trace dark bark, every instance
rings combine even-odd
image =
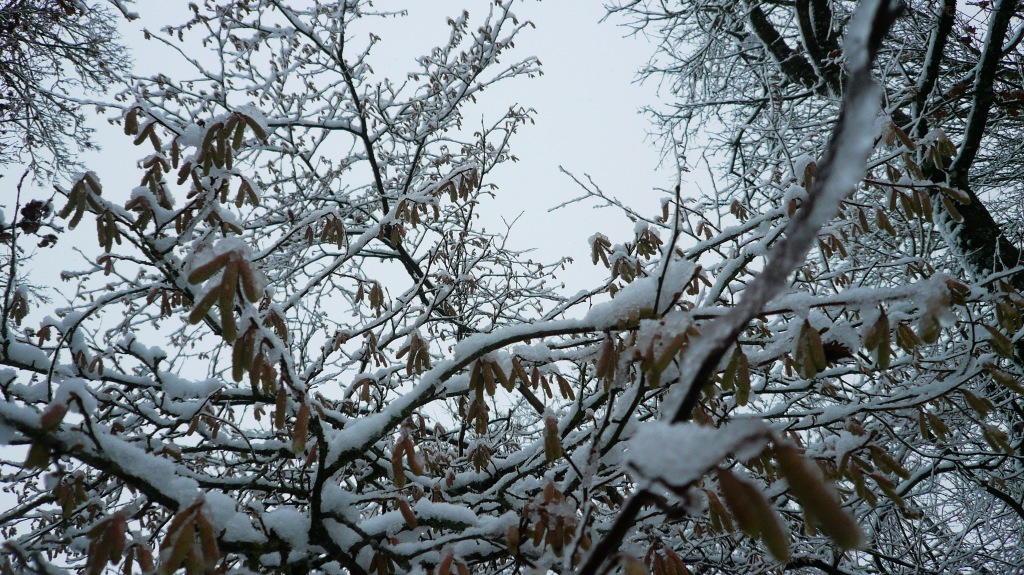
[[[780,69],[788,79],[809,88],[813,88],[819,84],[817,75],[813,67],[804,56],[790,47],[776,29],[770,22],[760,6],[755,5],[750,8],[748,15],[748,21],[751,29],[779,65]]]
[[[967,183],[968,173],[980,148],[994,97],[994,82],[1003,52],[1002,47],[1010,21],[1016,11],[1018,3],[1016,0],[999,0],[993,14],[985,44],[974,81],[974,96],[968,121],[960,151],[950,170],[951,182],[958,185]]]
[[[1000,0],[995,7],[985,44],[975,77],[973,99],[965,133],[957,156],[945,176],[949,184],[967,193],[971,200],[969,204],[956,207],[963,217],[963,222],[952,229],[958,250],[975,273],[983,275],[1015,267],[1021,263],[1021,253],[1017,246],[1008,240],[990,212],[971,187],[969,179],[971,169],[985,135],[994,98],[994,82],[1003,53],[1002,46],[1011,19],[1017,8],[1017,0]],[[1024,290],[1024,274],[1015,274],[1011,282],[1017,290]]]
[[[923,72],[917,87],[917,92],[912,105],[913,126],[906,125],[908,130],[913,129],[913,133],[918,137],[922,137],[927,134],[928,128],[925,116],[928,99],[931,96],[940,74],[941,64],[949,38],[952,32],[956,11],[957,0],[944,0],[935,29],[932,34],[928,48]]]
[[[839,49],[836,39],[831,26],[832,14],[826,0],[796,0],[796,7],[797,20],[799,25],[802,41],[818,74],[825,83],[830,93],[834,96],[840,96],[842,89],[842,69],[835,61],[834,55]]]

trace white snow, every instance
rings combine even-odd
[[[638,278],[617,292],[612,300],[594,305],[588,312],[583,321],[594,325],[599,329],[615,326],[619,322],[636,318],[654,311],[659,285],[662,293],[659,306],[663,308],[671,301],[671,297],[674,293],[681,292],[693,276],[694,264],[688,261],[673,260],[663,278],[659,280],[657,275]]]
[[[399,511],[390,511],[374,517],[365,519],[357,526],[362,530],[369,535],[377,536],[382,535],[392,536],[406,527],[404,519]]]
[[[71,406],[73,410],[79,410],[78,403],[72,403],[72,395],[80,401],[86,413],[92,413],[98,410],[98,405],[86,381],[79,378],[63,378],[56,387],[54,395],[54,403],[67,405]]]
[[[182,399],[205,398],[210,396],[223,386],[225,382],[214,379],[210,379],[203,381],[191,381],[169,372],[161,372],[160,379],[163,384],[163,388],[168,397],[175,399]]]
[[[730,455],[743,459],[756,455],[764,448],[770,437],[770,432],[763,422],[751,419],[734,421],[720,428],[709,427],[690,422],[678,424],[672,424],[660,421],[641,424],[628,442],[625,458],[628,464],[638,471],[643,477],[676,486],[686,486],[695,482]]]
[[[192,479],[177,475],[178,467],[173,461],[147,453],[142,449],[110,435],[97,434],[96,438],[99,442],[103,454],[120,468],[129,474],[140,479],[160,492],[174,500],[182,507],[188,507],[199,495],[198,483]]]
[[[279,507],[263,514],[262,519],[265,525],[282,539],[289,544],[293,551],[305,551],[308,547],[308,534],[310,521],[307,515],[294,508],[288,507]]]
[[[207,491],[204,496],[204,509],[217,532],[223,530],[223,537],[225,541],[236,542],[264,542],[267,538],[255,528],[248,516],[244,513],[237,511],[237,503],[235,499],[223,493],[214,491]]]
[[[421,498],[413,508],[415,515],[422,520],[433,520],[450,524],[456,524],[465,527],[473,526],[478,523],[478,519],[472,510],[462,506],[441,502],[432,502],[425,498]]]
[[[15,341],[10,341],[7,350],[7,357],[11,362],[37,368],[49,368],[50,360],[44,351],[33,345],[28,344]]]

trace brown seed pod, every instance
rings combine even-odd
[[[418,526],[418,522],[408,502],[404,499],[399,499],[396,501],[400,512],[405,522],[410,529],[414,529]]]
[[[855,549],[861,544],[863,537],[859,527],[853,517],[842,508],[822,477],[819,469],[804,459],[797,447],[787,442],[778,442],[773,449],[780,473],[785,477],[790,486],[790,491],[800,502],[809,521],[809,527],[815,524],[840,547],[846,549]]]

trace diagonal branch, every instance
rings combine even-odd
[[[725,352],[735,344],[736,339],[767,302],[785,286],[789,275],[805,258],[820,227],[835,215],[842,200],[864,175],[867,159],[873,148],[872,126],[880,106],[880,92],[870,73],[870,66],[883,38],[903,8],[898,1],[863,2],[849,29],[847,40],[851,70],[850,86],[844,95],[839,116],[816,178],[809,191],[808,198],[787,227],[787,236],[776,245],[764,270],[745,291],[742,301],[726,315],[714,321],[703,331],[703,335],[687,352],[681,371],[680,385],[686,390],[683,400],[671,414],[671,422],[689,421],[703,385],[712,377]],[[621,509],[610,529],[594,547],[578,571],[579,575],[594,575],[616,552],[641,511],[651,498],[650,490],[643,488],[634,493]]]
[[[839,96],[842,92],[842,69],[831,55],[840,49],[831,28],[832,13],[828,3],[824,0],[797,0],[795,6],[802,41],[817,72],[825,82],[831,95]]]
[[[815,87],[819,82],[813,67],[802,55],[791,48],[768,19],[766,15],[759,5],[752,5],[749,10],[748,21],[751,29],[774,59],[778,62],[780,68],[787,78],[809,88]]]
[[[989,28],[974,82],[974,97],[960,152],[950,169],[950,180],[955,185],[962,185],[966,187],[968,172],[978,153],[995,95],[992,87],[1003,51],[1003,43],[1010,21],[1020,4],[1015,0],[998,0]]]

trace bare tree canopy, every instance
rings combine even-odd
[[[16,165],[24,165],[41,175],[68,175],[76,170],[76,153],[93,147],[92,130],[86,125],[80,102],[84,91],[101,91],[124,79],[128,69],[128,59],[119,41],[113,13],[99,4],[75,0],[1,0],[0,5],[0,168]],[[116,0],[111,4],[124,7]]]

